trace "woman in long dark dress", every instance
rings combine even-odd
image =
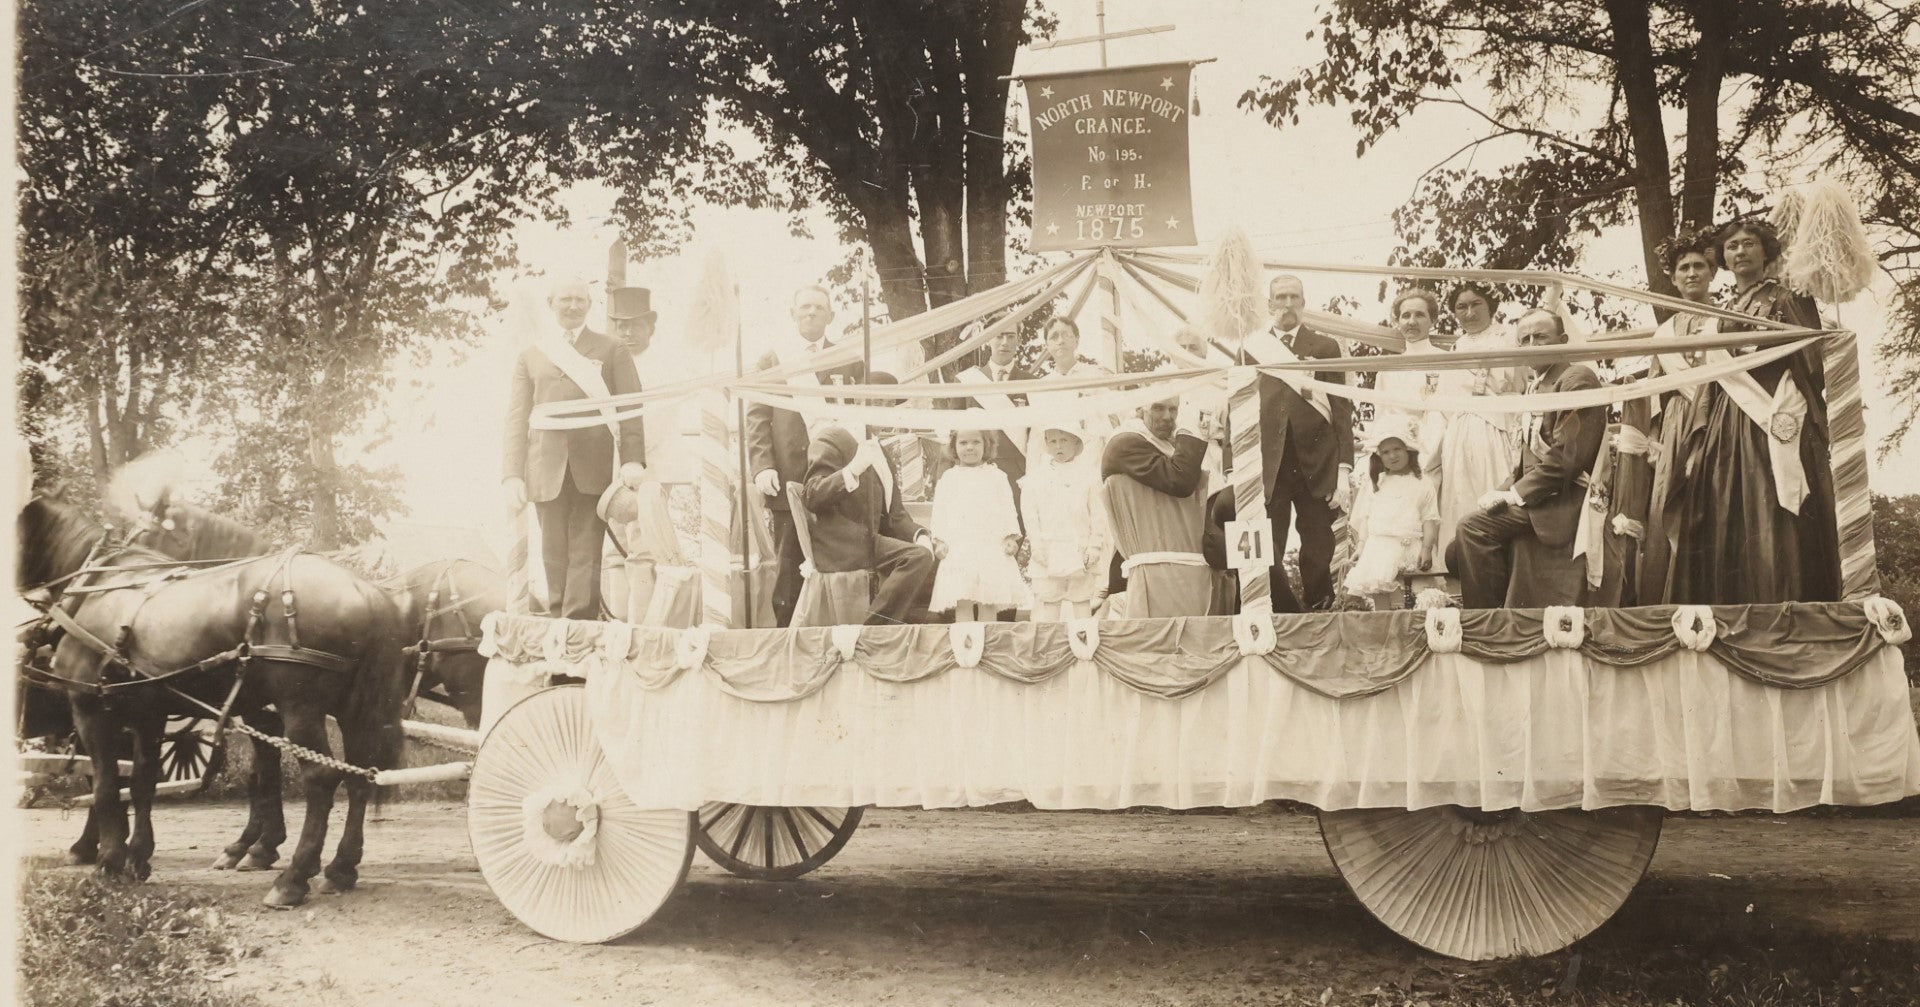
[[[1727,604],[1838,600],[1841,588],[1822,363],[1817,345],[1747,372],[1752,381],[1724,380],[1701,388],[1684,453],[1670,599],[1676,603]],[[1762,221],[1735,221],[1722,228],[1716,238],[1716,252],[1737,283],[1730,310],[1809,328],[1821,327],[1812,300],[1790,290],[1769,272],[1783,250],[1774,229]],[[1756,327],[1729,321],[1720,324],[1721,332],[1751,331]]]

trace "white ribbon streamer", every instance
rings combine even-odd
[[[1067,626],[1068,643],[1075,658],[1081,661],[1091,661],[1097,651],[1099,640],[1099,620],[1091,618],[1068,621]]]
[[[1277,634],[1270,615],[1259,610],[1233,615],[1232,632],[1241,657],[1262,656],[1272,652],[1277,645]]]

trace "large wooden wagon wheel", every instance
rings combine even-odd
[[[1493,811],[1446,806],[1416,810],[1372,808],[1319,813],[1324,843],[1343,878],[1373,916],[1404,937],[1434,952],[1469,960],[1542,955],[1564,948],[1596,929],[1616,912],[1649,865],[1661,830],[1663,808],[1634,806],[1599,810]]]
[[[181,792],[197,795],[203,793],[225,766],[225,748],[215,730],[213,721],[202,718],[177,716],[168,718],[161,744],[161,782],[196,782],[197,786]]]
[[[756,880],[788,881],[806,874],[831,860],[849,840],[861,821],[864,808],[773,807],[711,802],[702,807],[696,817],[695,840],[701,850],[731,874]]]
[[[508,709],[482,743],[475,760],[468,792],[469,838],[483,877],[500,902],[520,921],[543,936],[571,942],[598,943],[624,936],[648,921],[685,878],[692,856],[692,815],[685,811],[641,809],[632,804],[595,739],[583,686],[563,686],[537,692]]]

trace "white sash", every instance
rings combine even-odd
[[[990,407],[1011,408],[1017,405],[1011,397],[1002,393],[982,391],[973,393],[973,397]],[[976,366],[960,372],[957,376],[958,383],[973,384],[995,384],[994,380],[983,368]],[[1023,428],[1000,428],[1002,433],[1008,438],[1015,450],[1025,455],[1027,431]]]
[[[598,362],[585,356],[557,333],[544,332],[531,348],[545,358],[558,369],[584,393],[585,397],[605,399],[611,395]],[[613,410],[607,406],[598,410],[614,439],[617,459],[620,437],[620,431]]]
[[[1297,362],[1303,359],[1296,354],[1271,330],[1262,330],[1247,334],[1242,341],[1242,347],[1245,353],[1257,362],[1263,364]],[[1298,392],[1323,418],[1331,422],[1331,408],[1326,396],[1309,389],[1300,388]]]
[[[1694,366],[1683,353],[1659,353],[1657,360],[1662,373],[1678,374]],[[1693,334],[1697,336],[1706,336],[1718,333],[1719,319],[1712,317],[1701,318]],[[1656,331],[1655,336],[1674,337],[1678,335],[1676,321],[1680,316],[1676,315],[1663,322]],[[1699,386],[1687,386],[1677,390],[1691,402],[1697,395]],[[1652,404],[1653,415],[1658,415],[1660,408],[1660,397],[1654,397]]]
[[[1719,379],[1717,383],[1728,396],[1766,435],[1777,501],[1785,510],[1797,515],[1810,491],[1799,449],[1808,403],[1789,373],[1784,373],[1774,391],[1769,394],[1749,372],[1739,372]],[[1707,359],[1717,362],[1732,359],[1727,350],[1712,350],[1707,353]]]

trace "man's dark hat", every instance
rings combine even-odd
[[[653,321],[657,319],[657,313],[650,308],[650,290],[642,287],[615,287],[608,290],[608,318],[612,321],[639,319]]]

